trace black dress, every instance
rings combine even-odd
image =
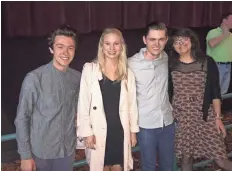
[[[123,152],[124,134],[123,129],[120,118],[119,113],[120,91],[121,93],[121,81],[112,81],[105,76],[103,76],[103,79],[99,81],[100,86],[102,94],[103,101],[105,114],[107,123],[107,132],[106,143],[105,156],[104,165],[114,165],[118,164],[122,166],[123,168],[123,158],[124,160]]]

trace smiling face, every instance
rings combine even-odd
[[[148,36],[143,36],[143,40],[144,44],[146,44],[147,51],[147,55],[155,57],[159,56],[160,54],[163,50],[164,49],[168,39],[166,33],[166,31],[164,30],[154,30],[150,29],[147,35]]]
[[[103,39],[102,48],[103,53],[105,58],[107,58],[114,59],[119,57],[122,51],[122,42],[120,36],[116,35],[118,34],[113,33],[109,33],[105,35]]]
[[[54,41],[53,48],[54,49],[49,48],[51,53],[53,54],[53,64],[57,69],[62,71],[66,69],[69,65],[72,60],[73,60],[75,53],[75,43],[72,37],[57,35],[59,36],[56,36]]]
[[[192,53],[191,52],[191,48],[192,46],[191,41],[189,37],[185,37],[179,36],[180,37],[175,37],[174,39],[173,46],[175,50],[180,56],[184,56],[184,55]]]

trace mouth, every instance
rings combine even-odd
[[[154,51],[160,50],[160,48],[152,48],[152,50],[156,50]]]
[[[108,52],[109,55],[116,55],[116,52]]]
[[[69,60],[69,57],[59,57],[64,60]]]

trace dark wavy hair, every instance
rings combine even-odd
[[[178,64],[179,58],[180,57],[178,53],[175,50],[173,46],[174,40],[177,37],[186,37],[190,38],[191,44],[192,44],[191,49],[191,56],[192,56],[194,60],[201,61],[203,62],[206,58],[207,57],[206,54],[204,54],[200,47],[200,44],[199,39],[196,33],[190,29],[188,28],[182,28],[174,30],[172,35],[171,38],[168,43],[169,59],[169,67],[174,67]]]
[[[64,36],[71,37],[74,41],[76,47],[77,45],[77,34],[76,30],[72,28],[68,25],[62,25],[55,30],[51,32],[48,38],[48,45],[52,50],[53,48],[53,46],[56,36]]]

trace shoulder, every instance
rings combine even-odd
[[[141,48],[140,51],[135,54],[131,57],[128,58],[128,64],[130,67],[134,64],[140,62],[143,57],[143,52],[147,49],[145,48]]]
[[[83,65],[82,75],[86,73],[89,73],[93,71],[94,70],[95,72],[98,67],[99,69],[99,63],[95,61],[91,62],[88,62]]]
[[[83,66],[83,70],[91,70],[89,69],[93,70],[91,69],[97,65],[97,62],[86,62]]]
[[[210,30],[207,34],[206,39],[210,39],[217,36],[221,34],[221,33],[218,28],[217,28]]]
[[[219,32],[218,29],[219,28],[215,28],[208,31],[210,32],[206,33],[209,35],[210,34],[214,34],[218,32]]]
[[[49,64],[50,66],[49,62],[48,64],[43,65],[35,69],[30,72],[29,73],[37,75],[39,75],[43,73],[48,71],[49,69]]]
[[[132,56],[128,58],[128,64],[130,64],[134,62],[136,62],[136,61],[138,58],[139,54],[137,53]]]
[[[138,53],[132,56],[133,57],[128,58],[128,66],[131,72],[134,71],[132,72],[136,72],[139,67],[140,69],[141,62],[141,58],[140,58]]]
[[[33,86],[39,82],[39,78],[43,75],[43,73],[48,71],[48,64],[44,64],[46,65],[43,65],[27,73],[23,81],[23,86],[29,87],[27,86]]]
[[[81,72],[72,68],[69,68],[69,72],[73,77],[77,78],[81,78]]]
[[[51,61],[50,63],[48,63],[37,68],[29,73],[30,74],[35,76],[33,77],[37,77],[38,79],[39,80],[40,80],[44,77],[49,75],[52,76],[52,71],[53,65]]]
[[[49,64],[50,66],[49,62],[48,64],[43,65],[33,70],[27,74],[29,77],[37,77],[35,76],[40,77],[42,75],[44,74],[42,73],[48,73],[50,67]]]

